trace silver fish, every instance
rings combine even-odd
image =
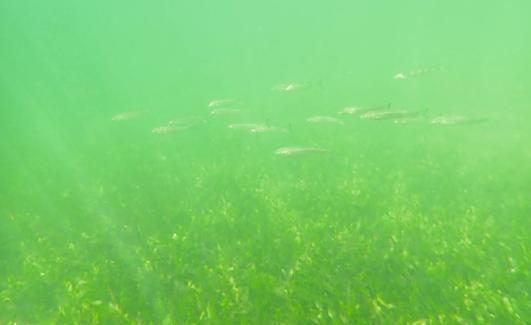
[[[448,116],[441,116],[433,118],[430,122],[431,124],[444,125],[466,124],[471,124],[478,123],[486,121],[486,119],[484,118],[473,118],[457,115],[452,115]]]
[[[268,126],[264,125],[262,126],[250,129],[249,131],[253,133],[258,133],[273,132],[277,132],[275,131],[282,132],[287,132],[287,130],[286,129],[273,126]]]
[[[276,91],[283,92],[292,92],[300,90],[306,87],[302,84],[298,83],[282,83],[284,84],[279,84],[273,87],[272,89]]]
[[[250,123],[234,123],[236,124],[232,124],[228,125],[228,128],[235,129],[240,129],[251,130],[263,128],[268,126],[264,124]]]
[[[111,118],[112,121],[122,121],[132,119],[137,117],[143,113],[145,112],[143,111],[130,111],[132,112],[127,112],[121,113],[116,115]]]
[[[396,120],[408,118],[415,118],[421,116],[427,112],[427,110],[420,111],[416,111],[394,110],[382,110],[378,111],[373,111],[367,112],[361,115],[361,118],[365,119],[376,120],[390,120],[388,119]]]
[[[340,111],[339,110],[338,114],[343,115],[359,115],[370,112],[380,111],[385,110],[389,110],[391,106],[390,102],[389,104],[382,106],[372,107],[352,106],[346,107]]]
[[[209,100],[208,107],[211,108],[224,107],[233,105],[237,103],[237,101],[233,99],[215,99],[210,101]]]
[[[327,123],[344,124],[344,122],[339,119],[327,116],[312,116],[307,119],[307,122],[312,123]]]
[[[346,107],[340,111],[339,110],[338,114],[345,115],[356,115],[364,113],[371,110],[372,109],[365,107],[353,106],[351,107]]]
[[[322,148],[314,147],[282,147],[275,150],[275,155],[288,156],[299,154],[317,152],[327,152],[328,150]]]
[[[162,126],[156,127],[152,129],[152,132],[156,134],[168,134],[176,132],[180,130],[179,128],[170,126],[168,125],[164,125]]]
[[[408,78],[406,74],[404,73],[398,73],[393,76],[393,79],[398,80],[404,80]]]
[[[409,71],[404,72],[400,72],[394,75],[392,79],[399,80],[404,80],[419,77],[442,69],[440,67],[436,67],[434,68],[419,68],[413,69]]]
[[[169,121],[165,124],[158,127],[152,129],[152,132],[158,134],[167,134],[176,132],[186,130],[205,122],[205,120],[199,117],[195,116],[190,116],[186,117],[182,117],[173,119]]]

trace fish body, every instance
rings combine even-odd
[[[314,147],[282,147],[275,150],[275,155],[285,156],[298,155],[296,154],[310,153],[315,152],[313,153],[322,152],[327,152],[327,150],[322,148]]]
[[[439,67],[440,68],[434,67],[436,68],[418,68],[414,69],[404,72],[400,72],[394,75],[392,79],[399,80],[404,80],[419,77],[442,69]]]
[[[327,116],[314,116],[307,119],[307,122],[312,123],[327,123],[340,124],[344,124],[344,122],[339,119]]]
[[[237,101],[232,99],[216,99],[209,101],[208,106],[210,108],[214,108],[225,107],[233,105],[237,103]]]
[[[240,129],[251,130],[263,128],[267,127],[268,126],[264,124],[250,123],[234,123],[236,124],[232,124],[228,125],[228,128],[233,129]]]
[[[404,117],[405,111],[370,111],[372,112],[367,112],[361,115],[361,118],[365,119],[376,120],[395,119]]]
[[[122,121],[132,119],[137,117],[143,113],[143,111],[130,111],[132,112],[127,112],[121,113],[116,115],[111,118],[112,121]]]
[[[433,118],[430,122],[430,124],[445,125],[467,124],[471,124],[478,123],[486,121],[486,119],[484,118],[472,118],[459,115],[451,115],[447,116],[441,116]]]
[[[416,111],[412,112],[413,111],[397,110],[381,110],[379,111],[373,111],[367,112],[361,115],[361,118],[365,119],[376,120],[396,120],[416,118],[421,116],[426,113],[427,110],[420,111]]]
[[[180,130],[176,127],[171,126],[167,125],[163,125],[163,126],[156,127],[152,129],[152,133],[164,135],[162,134],[169,134],[177,131]]]
[[[339,110],[338,114],[343,115],[360,115],[371,112],[383,111],[384,110],[389,110],[391,106],[390,102],[389,104],[388,104],[384,106],[373,107],[353,106],[346,107],[340,111]]]
[[[405,73],[396,73],[398,74],[394,75],[393,79],[398,80],[404,80],[408,78]]]
[[[266,124],[246,123],[235,123],[237,124],[232,124],[228,125],[228,128],[235,129],[242,129],[248,131],[252,133],[261,133],[277,131],[281,131],[285,132],[286,130],[282,128],[279,128],[274,126],[270,126]]]
[[[343,115],[357,115],[362,114],[369,111],[373,110],[375,110],[367,107],[352,106],[354,107],[346,107],[340,111],[339,110],[338,114]]]
[[[274,131],[287,132],[287,130],[283,128],[276,127],[272,126],[262,125],[260,126],[255,128],[249,129],[250,132],[255,133],[276,132]]]
[[[292,92],[300,90],[304,88],[304,85],[303,85],[299,83],[282,83],[284,84],[279,84],[273,87],[273,90],[281,92]]]
[[[181,117],[173,119],[169,121],[165,124],[158,127],[152,129],[152,132],[158,134],[167,134],[176,132],[186,130],[205,122],[205,120],[199,117],[195,116],[190,116],[186,117]]]

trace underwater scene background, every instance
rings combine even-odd
[[[531,37],[530,2],[521,1],[307,1],[67,1],[5,0],[0,3],[0,283],[0,324],[528,324],[531,318],[530,277],[531,255]]]

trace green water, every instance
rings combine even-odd
[[[0,2],[0,324],[528,324],[531,318],[531,221],[531,40],[530,4],[524,1],[486,2],[474,1],[205,1],[5,1]],[[337,113],[350,106],[379,107],[378,114],[410,115],[411,119],[371,119],[370,115]],[[282,156],[277,149],[298,147],[308,151]],[[216,99],[229,99],[234,102],[216,106]],[[328,117],[313,123],[306,120],[316,116]]]

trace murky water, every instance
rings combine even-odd
[[[0,139],[0,324],[187,324],[197,323],[304,324],[525,324],[531,317],[529,291],[531,187],[531,23],[526,15],[531,6],[522,0],[497,3],[447,1],[443,3],[341,0],[325,2],[164,1],[156,3],[56,2],[6,0],[0,4],[0,104],[2,135]]]

